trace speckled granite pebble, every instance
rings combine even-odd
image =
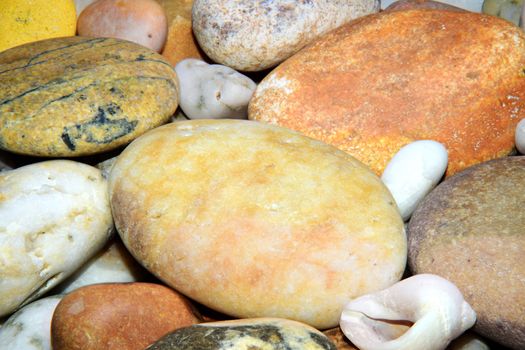
[[[309,326],[298,322],[282,319],[262,318],[260,319],[245,319],[202,324],[180,329],[167,335],[146,349],[149,350],[215,350],[238,349],[261,350],[301,350],[305,349],[312,350],[336,350],[335,346],[324,334]]]

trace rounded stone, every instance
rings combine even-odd
[[[113,232],[113,224],[107,192],[107,183],[99,170],[86,164],[65,160],[52,160],[33,164],[0,173],[0,316],[8,315],[19,307],[37,299],[66,278],[103,248]]]
[[[165,336],[146,349],[149,350],[199,350],[203,349],[212,350],[241,349],[278,349],[301,350],[305,349],[314,350],[336,350],[335,346],[326,335],[305,324],[285,319],[264,318],[246,319],[206,323],[179,329]]]
[[[102,349],[141,350],[153,343],[167,333],[181,327],[192,326],[200,321],[188,300],[178,293],[163,285],[148,283],[109,283],[85,286],[74,291],[64,297],[55,310],[51,325],[51,337],[53,350],[98,350]]]
[[[231,0],[195,0],[192,9],[193,31],[201,48],[214,61],[241,71],[260,71],[274,66],[286,59],[317,38],[344,23],[379,10],[379,0],[328,0],[306,1],[277,0],[273,1]]]
[[[0,349],[27,350],[52,350],[50,333],[52,316],[57,305],[63,296],[58,295],[56,296],[50,296],[33,302],[25,306],[9,317],[9,318],[0,328]]]
[[[126,144],[146,131],[167,122],[178,106],[178,82],[172,66],[160,55],[140,45],[123,40],[106,38],[89,38],[74,36],[41,41],[16,47],[0,53],[0,148],[16,153],[37,156],[61,157],[82,156],[108,151]]]
[[[448,176],[476,163],[509,155],[514,150],[514,134],[517,123],[525,114],[525,33],[518,27],[507,21],[492,16],[475,13],[440,10],[419,9],[403,11],[385,11],[355,20],[332,31],[280,64],[260,82],[249,104],[248,115],[250,119],[287,127],[333,145],[349,153],[373,169],[377,174],[381,174],[388,162],[401,147],[416,140],[428,139],[442,143],[449,152]]]
[[[439,275],[451,281],[460,289],[466,300],[477,313],[477,322],[473,328],[480,334],[511,348],[520,349],[525,342],[525,268],[524,259],[525,253],[525,214],[523,210],[525,203],[525,156],[503,158],[482,163],[467,169],[449,178],[435,188],[420,204],[414,213],[409,223],[409,266],[414,273],[431,273]]]
[[[402,220],[392,197],[382,182],[364,165],[342,151],[284,128],[243,120],[194,120],[174,123],[152,130],[129,145],[118,158],[110,174],[110,196],[117,229],[128,249],[141,264],[170,286],[212,309],[238,318],[261,317],[290,318],[322,328],[336,327],[344,305],[350,298],[389,286],[401,278],[406,262],[406,240]]]

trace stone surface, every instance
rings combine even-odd
[[[438,9],[458,11],[464,11],[464,9],[442,2],[438,1],[424,0],[400,0],[394,2],[384,9],[388,11],[401,10],[407,10],[420,8],[431,9]]]
[[[85,286],[74,291],[64,297],[57,307],[52,319],[51,334],[53,350],[93,350],[108,349],[131,350],[142,350],[169,332],[181,327],[190,326],[200,321],[187,299],[176,292],[162,285],[149,283],[128,283],[118,284],[110,283]]]
[[[117,38],[134,42],[158,52],[162,50],[166,41],[168,29],[166,15],[163,8],[154,0],[99,0],[84,9],[78,18],[77,29],[78,35],[89,37],[106,37]]]
[[[118,158],[110,174],[110,196],[117,229],[128,249],[140,263],[170,286],[208,307],[238,318],[269,316],[294,319],[322,328],[335,327],[344,304],[349,298],[389,286],[401,278],[405,265],[406,252],[404,227],[392,197],[379,178],[360,162],[333,147],[283,128],[244,120],[194,120],[177,122],[155,129],[133,142]]]
[[[62,296],[51,296],[33,302],[25,306],[10,317],[0,328],[0,349],[25,350],[52,350],[50,337],[51,321],[53,313]]]
[[[33,164],[0,173],[0,316],[7,315],[19,307],[38,298],[71,274],[100,250],[108,240],[113,230],[113,223],[107,193],[107,183],[102,177],[98,169],[81,163],[65,160],[52,160]]]
[[[409,224],[409,266],[414,273],[434,273],[446,278],[455,284],[476,312],[478,318],[474,329],[482,335],[515,349],[520,349],[525,342],[525,267],[523,260],[525,254],[525,215],[523,210],[525,202],[525,156],[503,158],[483,163],[469,168],[448,179],[439,185],[423,200],[414,213]]]
[[[361,18],[338,28],[279,65],[260,82],[249,105],[249,119],[275,124],[296,130],[346,151],[372,168],[377,174],[381,174],[387,163],[401,147],[416,140],[427,139],[443,143],[450,154],[447,176],[476,163],[508,155],[513,150],[515,125],[523,118],[525,109],[525,33],[510,23],[495,17],[476,13],[432,10],[412,10],[408,11],[387,11]]]
[[[241,71],[260,71],[274,66],[286,59],[323,34],[353,19],[379,11],[379,0],[354,0],[350,1],[338,0],[296,1],[283,0],[255,2],[251,0],[228,0],[224,1],[214,0],[195,0],[193,6],[193,30],[199,44],[205,53],[214,61]]]
[[[193,0],[156,0],[164,7],[168,20],[168,33],[166,42],[161,54],[174,66],[183,59],[192,58],[201,59],[205,59],[205,55],[199,47],[197,42],[193,34],[192,25],[192,10]]]
[[[336,350],[335,346],[325,335],[313,328],[298,322],[283,319],[261,318],[219,322],[202,324],[180,329],[167,335],[146,349],[149,350],[199,350],[203,349],[212,350],[232,349],[269,350],[301,350],[305,349],[314,350]]]
[[[149,277],[149,273],[142,268],[129,253],[118,237],[111,240],[107,245],[85,264],[72,275],[57,286],[54,290],[55,293],[64,294],[69,293],[74,290],[87,285],[102,283],[122,283],[143,281]]]
[[[76,36],[42,41],[20,46],[0,53],[0,148],[16,153],[37,156],[64,157],[89,155],[108,151],[127,144],[139,135],[150,129],[167,122],[176,109],[178,102],[178,82],[172,66],[160,55],[137,44],[122,40],[105,38],[87,38]]]
[[[406,221],[408,220],[420,201],[434,188],[443,176],[446,170],[448,162],[447,150],[441,143],[430,140],[418,140],[403,146],[388,163],[381,177],[382,180],[393,195],[401,214],[402,218]]]
[[[201,60],[195,59],[186,59],[179,62],[175,68],[179,80],[180,90],[180,106],[185,115],[191,119],[207,119],[226,118],[233,119],[238,118],[247,119],[247,106],[257,85],[250,78],[240,73],[229,67],[216,64],[209,64]]]

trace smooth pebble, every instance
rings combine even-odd
[[[383,173],[381,178],[392,194],[397,204],[404,221],[408,220],[420,201],[435,187],[445,172],[447,166],[448,160],[447,150],[441,143],[430,140],[419,140],[404,146],[397,152],[388,164]]]
[[[229,67],[217,64],[209,64],[201,60],[195,59],[185,59],[177,64],[175,68],[179,81],[180,89],[180,106],[183,111],[190,119],[213,118],[246,118],[248,104],[257,85],[251,79]]]
[[[107,183],[98,169],[82,163],[66,160],[51,160],[21,167],[0,173],[0,316],[8,315],[21,306],[37,299],[71,274],[100,250],[109,239],[113,231],[113,222],[107,194]]]
[[[117,38],[131,41],[149,48],[160,53],[165,43],[168,29],[167,24],[167,19],[163,9],[155,0],[99,0],[86,7],[79,16],[77,26],[79,35],[91,37],[106,37]]]
[[[50,337],[51,321],[54,310],[63,297],[59,295],[44,298],[36,301],[24,307],[11,316],[0,329],[0,349],[25,350],[52,350]]]

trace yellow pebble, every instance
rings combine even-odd
[[[50,38],[75,35],[76,31],[76,14],[74,0],[0,0],[0,51],[26,43]]]

